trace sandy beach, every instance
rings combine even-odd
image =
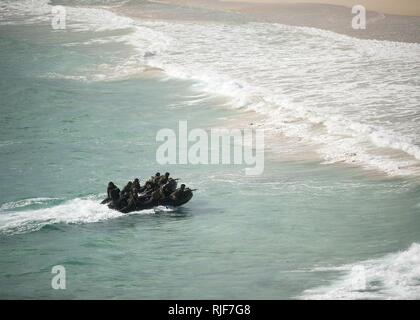
[[[209,0],[161,0],[153,2],[169,3],[192,8],[203,8],[218,11],[232,12],[243,14],[253,21],[266,22],[275,22],[289,25],[310,27],[324,29],[362,39],[371,39],[420,43],[420,7],[415,0],[398,1],[376,1],[372,0],[364,1],[338,0],[315,1],[277,0],[244,0],[225,1]],[[363,4],[367,9],[367,25],[365,30],[353,30],[352,25],[353,15],[350,8],[355,4]],[[129,4],[117,10],[132,17],[147,18],[144,13],[133,10],[132,6]],[[165,16],[158,18],[168,19],[183,19],[178,15],[177,17]],[[196,16],[197,19],[206,19],[205,14],[201,17]]]

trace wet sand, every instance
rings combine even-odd
[[[356,30],[352,29],[352,22],[354,15],[351,10],[351,6],[313,3],[281,3],[272,3],[233,1],[199,0],[166,0],[152,2],[168,3],[191,8],[204,8],[208,10],[221,11],[246,15],[248,20],[262,22],[275,22],[290,25],[318,28],[363,39],[371,39],[406,42],[420,43],[420,15],[420,5],[416,6],[400,5],[396,2],[393,7],[385,0],[383,7],[385,12],[393,12],[397,14],[391,14],[374,11],[368,11],[366,29]],[[133,6],[127,5],[119,8],[123,13],[132,17],[145,18],[144,13],[136,11]],[[168,16],[159,18],[178,19],[183,19],[183,17]],[[353,2],[349,0],[345,1],[328,1],[344,4]],[[381,8],[380,4],[368,6],[366,8]],[[197,20],[206,19],[205,12],[202,16],[196,16]],[[374,1],[358,1],[362,3],[377,3]],[[397,15],[402,13],[412,13],[412,15]]]

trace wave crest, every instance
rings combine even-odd
[[[0,233],[8,235],[31,232],[39,230],[45,226],[59,223],[70,224],[81,224],[98,222],[121,217],[127,215],[110,209],[105,205],[101,205],[97,197],[89,197],[87,198],[78,198],[67,201],[61,204],[46,208],[32,210],[16,211],[3,211],[8,209],[20,208],[38,203],[42,203],[46,201],[51,201],[51,198],[38,198],[22,200],[16,202],[12,202],[2,205],[2,210],[0,213]],[[153,209],[143,210],[129,214],[139,214],[143,215],[154,214],[160,212],[173,211],[170,209],[157,207]]]
[[[353,299],[420,299],[420,244],[414,242],[406,251],[390,254],[382,258],[369,260],[360,263],[330,268],[316,268],[313,272],[332,271],[337,271],[346,273],[342,277],[329,285],[311,289],[304,291],[301,298],[306,299],[320,299],[324,300],[333,299],[342,299],[346,300]]]

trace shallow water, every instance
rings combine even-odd
[[[273,25],[268,29],[260,24],[186,23],[197,36],[197,42],[188,42],[181,22],[142,22],[133,29],[132,20],[121,20],[103,9],[70,8],[66,31],[53,31],[45,14],[50,8],[39,6],[36,21],[27,11],[21,18],[8,5],[8,21],[0,25],[0,89],[2,98],[0,124],[0,298],[192,298],[269,298],[420,298],[419,265],[420,190],[415,174],[399,176],[401,161],[416,162],[415,157],[386,150],[378,150],[363,137],[350,134],[344,139],[363,152],[379,154],[384,173],[373,178],[362,169],[373,162],[353,161],[351,167],[335,161],[324,165],[324,152],[315,160],[289,161],[274,153],[266,152],[264,175],[254,177],[245,176],[244,166],[224,165],[187,165],[159,166],[156,162],[156,132],[163,127],[177,129],[179,120],[187,120],[190,127],[207,128],[224,126],[226,119],[241,119],[245,109],[257,106],[261,111],[264,88],[282,87],[273,71],[279,65],[264,65],[263,58],[270,52],[275,56],[280,44],[264,40],[260,63],[250,65],[245,54],[220,56],[220,49],[239,50],[255,41],[255,31],[263,38],[279,31],[292,46],[291,32],[300,46],[316,44],[344,46],[357,57],[347,38],[320,35],[316,32]],[[126,215],[111,211],[98,204],[108,181],[112,180],[120,186],[133,177],[146,178],[156,171],[169,172],[197,190],[191,203],[177,209],[158,208]],[[379,100],[362,108],[375,119],[367,124],[387,130],[390,126],[416,147],[417,118],[409,115],[418,107],[417,87],[418,48],[396,44],[392,57],[381,57],[385,67],[402,57],[413,59],[414,69],[409,70],[403,63],[399,64],[401,77],[407,77],[406,101],[384,97],[392,105],[403,105],[407,118],[399,118],[374,106]],[[64,264],[67,272],[67,290],[51,290],[51,267]],[[366,289],[354,290],[354,265],[365,269]],[[345,57],[332,50],[325,64],[333,70],[335,65],[346,65]],[[397,85],[385,77],[381,83],[372,78],[369,82],[374,90],[379,86],[389,87],[391,96]],[[305,86],[330,85],[321,78],[315,79],[306,69]],[[302,87],[294,92],[281,92],[290,99],[301,99],[304,92],[311,98],[311,92]],[[303,116],[290,122],[302,129],[313,130]],[[382,70],[374,52],[369,57],[374,61],[367,74]],[[330,101],[338,106],[345,86],[339,81],[336,97]],[[324,110],[321,96],[312,96],[310,102]],[[244,96],[238,84],[245,84],[245,89],[254,84],[254,91]],[[354,121],[355,113],[343,106],[340,112]],[[164,72],[145,72],[147,65],[162,67]],[[211,37],[218,37],[221,47],[209,48]],[[332,131],[328,141],[334,146],[337,133]],[[250,34],[235,43],[235,36],[244,32]],[[391,44],[371,42],[372,46],[386,47]],[[299,62],[299,51],[289,56]],[[285,121],[282,128],[296,132]],[[262,121],[269,130],[273,121]],[[313,149],[326,150],[316,142]],[[181,47],[187,51],[189,62],[182,53]],[[385,121],[378,111],[392,118]],[[363,51],[371,44],[363,41]],[[200,80],[194,70],[202,70]],[[179,40],[167,45],[175,36]],[[356,102],[346,95],[344,100]],[[323,127],[321,137],[327,137]],[[208,49],[205,56],[200,48]],[[222,87],[229,92],[217,91]]]

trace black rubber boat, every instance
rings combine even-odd
[[[185,191],[182,199],[177,199],[175,200],[168,197],[164,199],[159,202],[159,205],[170,207],[177,207],[182,205],[185,204],[190,201],[193,196],[193,194],[192,190],[189,189],[185,190]]]
[[[125,204],[117,203],[113,201],[108,202],[108,208],[121,212],[126,213],[148,209],[151,209],[158,206],[173,207],[178,207],[183,205],[190,201],[193,196],[193,192],[189,189],[185,189],[182,197],[177,199],[173,199],[169,197],[156,201],[153,201],[149,199],[140,201],[134,206],[127,208]],[[103,205],[107,203],[102,202]]]

